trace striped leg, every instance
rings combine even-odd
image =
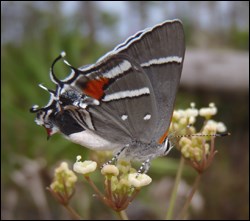
[[[116,163],[119,157],[126,147],[127,146],[124,147],[112,157],[112,159],[108,161],[101,166],[101,170],[104,166],[114,163],[112,162]]]
[[[137,172],[137,176],[136,177],[140,176],[138,175],[144,173],[146,174],[148,171],[150,167],[150,159],[147,159],[147,160],[143,162],[141,166]]]

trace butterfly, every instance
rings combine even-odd
[[[119,45],[96,61],[96,63],[78,68],[74,67],[66,61],[64,61],[71,69],[69,76],[62,80],[57,78],[54,69],[55,64],[66,55],[63,51],[53,62],[50,71],[50,77],[56,86],[54,90],[39,85],[50,93],[50,99],[47,105],[41,108],[35,105],[29,110],[36,113],[35,122],[45,128],[49,137],[58,132],[71,141],[93,150],[113,150],[115,155],[114,159],[123,158],[130,160],[144,162],[145,172],[148,170],[151,160],[157,157],[167,155],[172,146],[168,136],[168,132],[173,112],[176,95],[181,75],[185,51],[185,44],[183,26],[179,19],[165,21],[152,27],[138,32]]]

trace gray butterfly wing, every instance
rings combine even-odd
[[[119,45],[110,53],[125,54],[132,58],[136,63],[140,64],[142,68],[150,80],[157,103],[158,118],[157,127],[154,137],[157,141],[162,142],[162,138],[168,129],[173,111],[175,99],[181,75],[184,58],[185,49],[184,34],[183,28],[181,22],[177,19],[172,21],[167,21],[150,29],[147,29],[138,33],[131,37],[124,43]]]
[[[99,101],[100,105],[92,105],[88,106],[92,122],[96,133],[105,138],[115,142],[119,141],[126,144],[133,139],[148,143],[152,141],[162,142],[170,123],[174,105],[175,98],[179,84],[184,57],[185,49],[183,28],[181,22],[177,20],[167,21],[152,28],[139,32],[98,60],[96,64],[90,65],[79,70],[74,69],[75,73],[63,81],[66,84],[74,85],[85,94]]]
[[[103,92],[102,97],[99,97],[100,105],[91,105],[88,107],[95,133],[112,142],[127,144],[134,140],[140,141],[148,143],[152,140],[155,131],[157,119],[157,113],[155,99],[153,89],[149,79],[141,67],[134,63],[129,58],[122,56],[112,56],[102,64],[99,64],[100,69],[96,69],[94,73],[88,75],[88,78],[94,78],[95,80],[108,79],[107,83],[103,88]],[[85,90],[85,94],[89,92]]]

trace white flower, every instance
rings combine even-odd
[[[196,120],[196,118],[194,117],[190,117],[189,120],[189,124],[194,124]]]
[[[200,116],[207,117],[209,117],[215,115],[217,112],[217,108],[214,106],[215,107],[201,108],[199,112]]]
[[[173,114],[173,118],[177,120],[179,120],[181,118],[186,117],[186,111],[182,110],[174,110]]]
[[[209,107],[213,108],[214,106],[215,108],[215,105],[212,101],[210,104],[209,102]]]
[[[176,110],[174,110],[173,115],[173,119],[179,120],[178,119],[180,118],[180,113]]]
[[[217,130],[217,122],[213,120],[208,120],[206,124],[203,129],[203,134],[209,135],[210,134],[215,134]]]
[[[97,164],[96,162],[92,161],[87,161],[87,160],[83,162],[80,161],[81,157],[82,156],[77,156],[77,161],[74,163],[73,168],[74,171],[81,174],[87,174],[92,172],[96,170]]]
[[[225,132],[227,129],[224,123],[220,122],[218,122],[217,125],[217,131],[220,132]]]
[[[184,125],[188,124],[188,118],[184,118],[184,117],[180,119],[179,122],[180,125]]]
[[[69,171],[68,164],[66,162],[62,162],[59,167],[58,166],[55,170],[55,173],[59,173],[65,171]]]
[[[190,103],[191,108],[195,108],[196,104],[193,102]]]
[[[210,107],[210,111],[211,115],[213,115],[217,114],[217,107]]]
[[[206,117],[208,118],[216,114],[217,112],[217,108],[214,103],[209,103],[209,107],[203,108],[201,108],[199,112],[200,116]]]
[[[181,118],[186,117],[188,117],[186,115],[186,111],[181,109],[179,110],[178,111],[178,112]]]
[[[186,111],[187,118],[188,117],[197,117],[198,115],[198,110],[194,108],[188,108]]]
[[[182,146],[187,145],[191,145],[192,143],[192,142],[189,138],[185,137],[182,137],[179,142],[179,145]]]
[[[75,175],[73,171],[68,168],[68,164],[66,162],[62,162],[59,167],[58,166],[55,170],[54,180],[52,184],[50,186],[53,191],[58,192],[64,191],[65,186],[70,192],[72,188],[73,188],[77,180],[77,176]]]
[[[106,165],[102,168],[101,173],[104,175],[117,176],[119,175],[119,171],[117,167],[114,165]]]
[[[145,186],[151,183],[152,179],[148,176],[149,175],[136,173],[132,173],[128,175],[128,180],[130,185],[136,188],[141,188],[139,187]]]
[[[208,132],[212,133],[221,132],[225,132],[227,129],[224,123],[220,122],[217,122],[213,120],[208,120],[203,130],[203,133],[208,134],[210,133]]]

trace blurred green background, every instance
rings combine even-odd
[[[137,31],[156,24],[167,19],[181,18],[185,29],[187,48],[180,89],[177,95],[176,108],[186,109],[193,100],[198,108],[207,106],[209,102],[216,102],[219,112],[214,119],[225,123],[232,136],[216,139],[216,146],[219,151],[211,168],[203,175],[198,193],[193,203],[190,218],[195,219],[249,219],[249,211],[249,97],[249,2],[243,1],[221,2],[216,1],[210,2],[162,2],[156,1],[126,2],[13,2],[1,1],[1,157],[1,219],[69,219],[68,214],[49,194],[45,189],[51,182],[54,168],[65,160],[71,164],[75,161],[75,156],[80,154],[87,158],[88,150],[66,140],[61,135],[55,135],[47,142],[45,130],[34,123],[34,115],[28,112],[33,103],[42,106],[47,103],[49,95],[38,87],[39,82],[50,88],[54,87],[48,76],[50,66],[53,60],[63,49],[67,54],[66,59],[76,67],[95,62],[98,58]],[[153,183],[143,190],[128,210],[129,217],[136,219],[164,219],[167,202],[180,157],[178,151],[172,151],[168,157],[153,161],[149,174],[153,179]],[[72,204],[84,219],[116,219],[115,215],[92,196],[92,190],[83,182],[79,182],[79,189]],[[187,193],[187,189],[194,179],[194,173],[187,169],[183,177],[182,192]],[[62,78],[68,75],[69,69],[62,64],[57,66],[56,72]],[[183,196],[180,191],[180,204]]]

